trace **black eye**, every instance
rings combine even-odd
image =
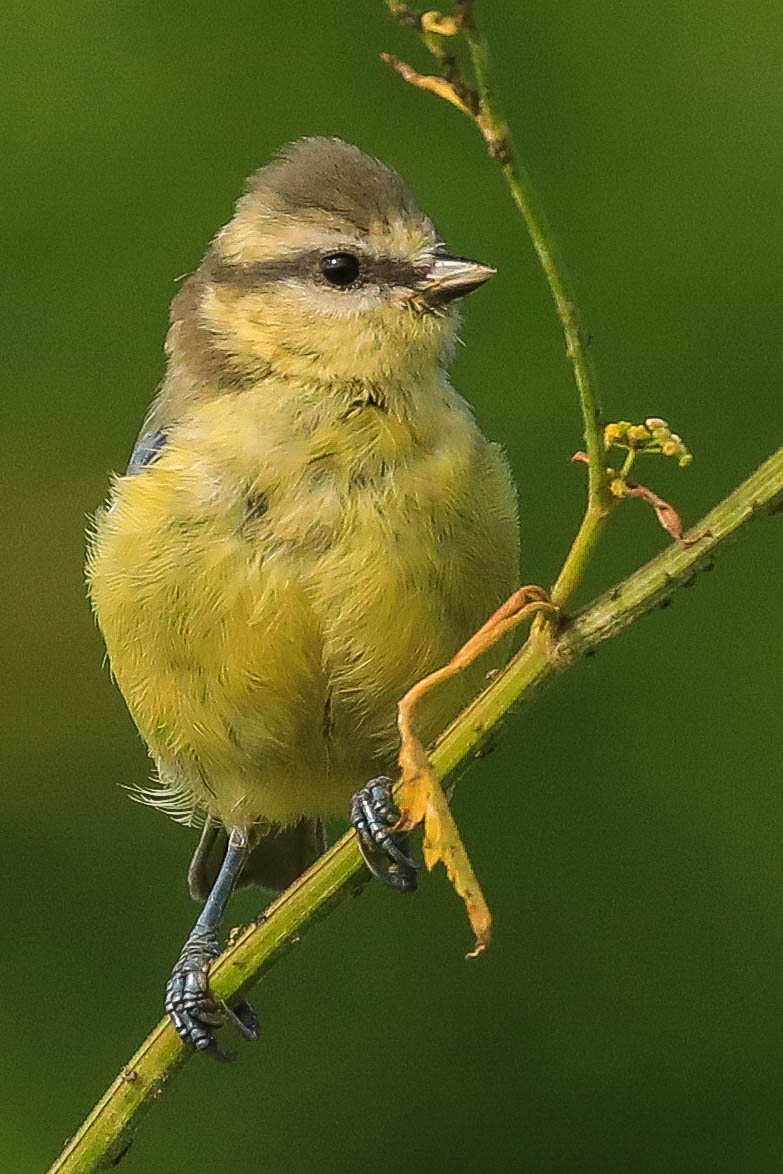
[[[352,254],[344,252],[338,252],[323,257],[320,264],[322,274],[332,285],[343,287],[349,285],[356,281],[359,275],[360,267],[358,259]]]

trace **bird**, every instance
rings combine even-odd
[[[369,870],[393,889],[412,891],[418,875],[391,791],[397,747],[396,704],[412,684],[447,661],[518,584],[519,538],[516,490],[504,450],[482,434],[472,410],[448,380],[460,324],[460,301],[496,273],[493,267],[448,251],[402,177],[382,162],[338,138],[306,137],[287,145],[250,177],[230,219],[172,300],[164,376],[123,475],[116,476],[91,531],[87,561],[88,588],[113,675],[154,763],[153,785],[138,788],[136,796],[202,832],[187,876],[191,895],[204,904],[168,979],[164,1006],[183,1042],[199,1051],[222,1057],[215,1032],[227,1016],[248,1040],[258,1037],[259,1019],[246,1001],[219,1008],[209,993],[208,969],[220,952],[220,926],[234,886],[253,883],[281,892],[325,850],[325,820],[348,814]],[[503,653],[500,647],[425,699],[417,725],[424,740],[433,739],[481,687]]]

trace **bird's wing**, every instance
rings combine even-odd
[[[162,430],[144,431],[139,437],[132,452],[126,471],[126,475],[131,476],[139,472],[154,461],[164,447],[167,437],[167,431]]]

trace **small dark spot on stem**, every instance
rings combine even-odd
[[[463,29],[473,29],[474,23],[471,8],[471,0],[458,0],[457,8],[460,24]]]
[[[659,607],[662,611],[670,607],[672,603],[672,598],[667,598],[660,602]]]
[[[119,1164],[127,1154],[130,1149],[132,1144],[132,1139],[125,1144],[125,1145],[111,1161],[110,1165],[113,1168],[119,1165]]]
[[[480,114],[480,101],[477,91],[466,85],[460,80],[455,80],[452,84],[455,92],[475,118]],[[493,155],[493,148],[495,144],[496,140],[488,141],[489,153]]]
[[[511,152],[508,142],[505,137],[488,141],[488,151],[491,157],[495,158],[504,166],[510,164],[512,160]]]
[[[455,56],[448,54],[441,56],[441,63],[446,79],[452,83],[459,77],[458,65]]]

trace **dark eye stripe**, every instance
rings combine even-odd
[[[249,289],[263,284],[294,279],[305,281],[324,281],[319,266],[327,252],[320,250],[308,250],[294,255],[256,263],[232,263],[216,257],[210,262],[206,277],[214,282],[230,284],[240,289]],[[381,257],[360,256],[360,271],[358,284],[370,284],[414,288],[426,275],[428,267],[424,261],[419,267],[407,261]]]
[[[413,288],[419,284],[426,276],[429,267],[425,262],[418,266],[408,262],[387,258],[375,257],[362,262],[362,275],[366,274],[366,280],[382,285],[397,286]]]

